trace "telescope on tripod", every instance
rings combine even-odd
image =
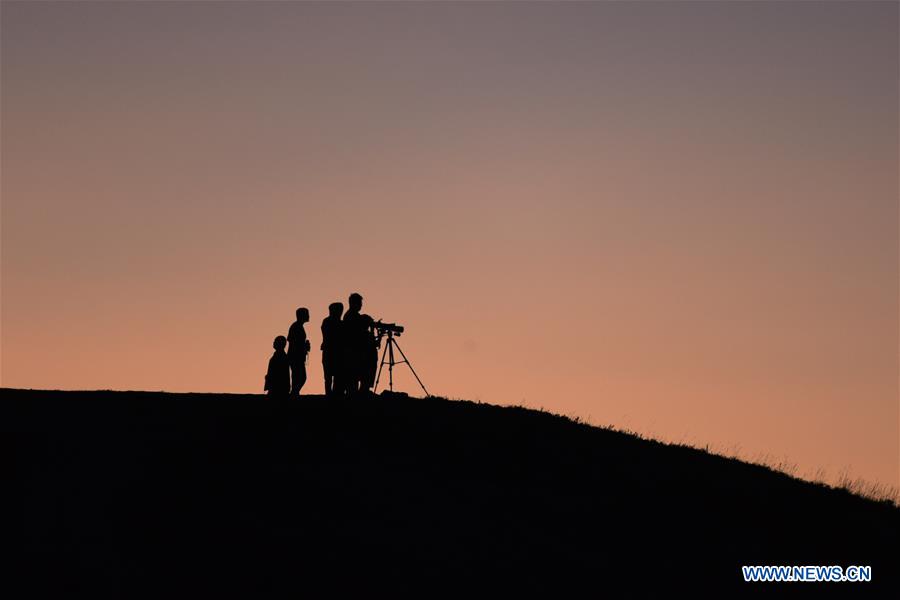
[[[393,369],[395,365],[406,364],[409,368],[418,383],[425,393],[426,397],[431,396],[427,390],[408,359],[400,347],[395,337],[399,337],[404,331],[404,327],[393,323],[383,323],[380,319],[371,325],[376,331],[379,348],[382,339],[387,339],[380,361],[374,386],[373,393],[377,393],[379,382],[385,365],[388,365],[388,389],[393,393]],[[395,349],[401,356],[403,360],[395,360]]]

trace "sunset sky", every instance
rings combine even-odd
[[[797,475],[849,473],[900,486],[898,379],[898,2],[599,2],[593,3],[3,2],[0,11],[0,162],[2,184],[2,387],[260,392],[273,336],[286,333],[298,305],[312,313],[309,393],[322,393],[319,326],[329,304],[359,290],[367,313],[408,327],[399,341],[431,393],[498,404],[523,404],[676,441],[797,463]],[[400,371],[397,387],[416,393],[415,381]]]

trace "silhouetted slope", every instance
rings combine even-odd
[[[695,595],[825,592],[859,595],[896,592],[900,554],[900,509],[792,478],[770,470],[683,447],[669,446],[530,410],[437,399],[378,398],[349,405],[310,396],[283,406],[259,396],[3,390],[0,411],[5,453],[14,464],[4,495],[13,502],[13,530],[4,542],[15,554],[14,570],[34,595],[113,597],[295,596],[325,584],[334,596],[346,591],[414,593],[425,597],[459,590],[470,596],[547,592],[559,597],[581,587],[593,598],[614,591],[656,596],[686,589]],[[741,564],[873,565],[873,582],[866,584],[743,584]]]

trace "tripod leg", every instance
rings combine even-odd
[[[395,362],[393,350],[393,338],[389,338],[389,348],[390,346],[389,355],[389,364],[388,362],[389,370],[389,390],[393,393],[393,373],[392,373]]]
[[[410,362],[398,344],[395,340],[394,343],[406,363],[409,367],[414,376],[426,395],[427,398],[431,396],[418,376]]]

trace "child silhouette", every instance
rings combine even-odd
[[[269,360],[267,374],[266,372],[264,389],[271,396],[287,396],[290,391],[290,366],[288,357],[284,350],[287,343],[285,336],[278,335],[273,342],[273,347],[275,351]]]

